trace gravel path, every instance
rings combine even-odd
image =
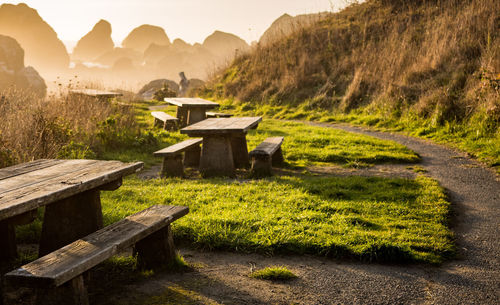
[[[494,173],[464,155],[443,146],[398,134],[376,132],[346,125],[313,124],[319,126],[341,129],[399,142],[420,154],[422,158],[421,166],[447,189],[453,210],[452,228],[456,236],[458,248],[458,258],[437,267],[425,265],[387,265],[335,260],[311,256],[282,256],[267,257],[255,254],[250,255],[218,252],[202,252],[186,249],[181,250],[187,261],[195,264],[194,271],[181,274],[163,274],[142,283],[129,287],[132,294],[163,295],[180,291],[190,291],[182,303],[196,304],[201,303],[240,304],[500,304],[500,182]],[[270,265],[286,265],[298,275],[299,279],[286,283],[274,283],[248,278],[251,269],[265,267]],[[129,298],[130,294],[122,294],[123,300]]]

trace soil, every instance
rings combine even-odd
[[[500,304],[500,181],[493,171],[470,159],[465,154],[443,146],[399,134],[383,133],[346,125],[314,124],[328,128],[336,128],[399,142],[418,153],[423,161],[417,165],[425,170],[425,174],[438,180],[448,193],[452,206],[452,229],[455,234],[458,251],[458,257],[439,266],[412,264],[405,265],[364,263],[355,261],[337,260],[305,255],[270,256],[221,252],[208,252],[180,247],[180,252],[191,267],[189,271],[180,273],[160,272],[150,277],[131,282],[102,294],[91,296],[95,304],[139,304],[144,302],[148,304]],[[408,165],[383,165],[370,168],[358,169],[311,167],[310,171],[318,175],[368,175],[414,177],[416,172]],[[248,276],[251,271],[274,265],[285,265],[299,277],[289,281],[276,282],[254,279]],[[160,167],[155,167],[141,174],[145,179],[156,177]]]

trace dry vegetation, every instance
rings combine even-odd
[[[237,58],[231,66],[215,79],[208,93],[218,98],[235,97],[239,100],[246,101],[296,105],[306,101],[311,108],[348,112],[360,108],[367,107],[396,117],[409,112],[425,118],[430,118],[440,125],[445,121],[468,119],[480,111],[497,126],[500,116],[500,43],[498,35],[500,31],[500,2],[495,0],[431,0],[427,1],[371,0],[361,4],[356,4],[313,25],[299,30],[286,38],[267,46],[259,45],[254,52]]]
[[[123,133],[134,133],[134,118],[132,109],[115,104],[82,98],[70,95],[65,92],[42,99],[37,98],[28,93],[11,90],[0,94],[0,112],[2,116],[0,124],[0,168],[17,163],[43,158],[80,158],[93,157],[105,148],[115,146],[127,136]]]

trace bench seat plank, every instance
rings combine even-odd
[[[154,111],[150,113],[152,114],[152,116],[164,122],[169,120],[176,121],[179,119],[177,118],[172,116],[164,112],[158,111]]]
[[[194,139],[189,139],[184,141],[170,146],[158,151],[154,152],[154,156],[160,156],[164,157],[166,156],[170,156],[181,153],[193,147],[201,144],[203,140],[201,139],[203,138],[192,138]]]
[[[132,246],[142,239],[164,227],[188,213],[188,208],[180,206],[160,206],[156,205],[130,216],[91,234],[64,247],[6,274],[5,279],[10,282],[27,287],[34,287],[47,288],[59,286],[88,270],[112,256]]]
[[[224,118],[228,118],[233,116],[233,114],[226,113],[210,112],[206,112],[207,119],[208,118],[218,118],[216,117]]]
[[[266,139],[253,150],[250,152],[250,156],[264,155],[268,155],[271,156],[280,148],[282,143],[284,139],[283,137],[271,137]]]

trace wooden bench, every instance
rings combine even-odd
[[[199,166],[201,150],[200,145],[204,139],[198,138],[189,139],[158,151],[154,152],[154,156],[163,157],[163,160],[161,173],[161,177],[184,177],[184,166],[193,167],[197,167]],[[182,154],[184,151],[184,161],[182,158]]]
[[[270,176],[272,173],[272,166],[278,166],[282,165],[284,161],[281,146],[284,139],[283,137],[270,137],[266,139],[253,150],[249,154],[252,160],[252,165],[251,170],[252,176],[262,177],[263,176]]]
[[[161,206],[157,205],[130,216],[74,242],[34,261],[6,274],[4,278],[7,288],[16,290],[20,287],[37,288],[36,304],[88,304],[87,290],[84,281],[84,273],[105,260],[133,246],[140,267],[149,269],[167,265],[173,262],[176,254],[170,226],[172,222],[188,213],[188,208],[180,206]]]
[[[226,118],[231,117],[234,115],[232,114],[224,113],[210,112],[206,112],[206,118]]]
[[[154,118],[155,118],[154,125],[154,126],[158,126],[166,130],[173,131],[177,130],[178,123],[179,119],[168,114],[164,112],[159,111],[155,111],[151,113]]]

